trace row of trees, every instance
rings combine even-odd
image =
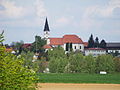
[[[49,64],[49,66],[50,72],[55,73],[99,73],[101,71],[105,71],[109,73],[113,72],[117,71],[115,72],[120,72],[120,58],[113,58],[113,56],[109,55],[103,55],[96,57],[96,58],[91,55],[87,56],[83,56],[80,52],[78,53],[73,53],[65,54],[63,48],[59,48],[61,47],[57,48],[53,48],[55,49],[53,51],[49,51],[48,53],[49,61],[50,59]]]
[[[106,48],[106,43],[104,39],[103,40],[102,39],[100,43],[98,37],[96,37],[95,41],[92,34],[91,35],[88,41],[88,47],[91,48],[95,48],[93,47],[98,48]]]

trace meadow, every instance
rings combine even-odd
[[[77,74],[69,73],[47,73],[49,74],[45,73],[42,73],[38,74],[38,75],[40,79],[39,80],[40,83],[106,83],[110,84],[108,83],[113,84],[120,84],[120,73],[110,74],[103,75],[97,74],[87,74],[75,73]]]

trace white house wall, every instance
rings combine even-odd
[[[84,50],[84,45],[82,44],[72,44],[72,47],[73,51],[80,50],[83,52]],[[64,50],[66,50],[66,44],[63,45]],[[81,45],[81,49],[80,47]],[[76,46],[76,50],[75,48]]]
[[[72,44],[72,47],[73,51],[80,50],[80,51],[84,51],[84,45],[82,44]],[[75,47],[76,47],[76,48],[75,49]],[[81,47],[81,48],[80,49],[80,47]]]
[[[47,39],[47,44],[50,44],[50,39]]]
[[[119,54],[120,52],[120,50],[112,50],[108,50],[108,53],[112,53],[110,52],[116,53],[114,52],[118,51]]]
[[[101,54],[106,54],[106,50],[85,50],[85,56],[92,54],[94,56],[103,55]]]

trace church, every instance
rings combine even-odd
[[[71,35],[65,35],[61,37],[58,37],[54,38],[50,37],[50,31],[47,18],[46,19],[44,29],[44,38],[47,42],[47,43],[44,47],[46,50],[51,49],[55,47],[59,47],[57,46],[64,47],[62,48],[66,51],[74,50],[72,51],[78,51],[76,50],[83,52],[84,52],[85,43],[83,42],[81,38],[76,35],[72,34],[74,35],[70,34]]]

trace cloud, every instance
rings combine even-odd
[[[71,24],[73,21],[74,16],[73,18],[72,16],[70,17],[71,16],[67,17],[63,16],[57,19],[56,20],[54,26],[55,27],[62,27],[66,26],[70,24],[73,25]]]
[[[112,17],[113,13],[114,15],[114,11],[116,8],[120,8],[120,0],[111,0],[107,3],[106,4],[105,6],[99,5],[90,6],[86,8],[85,12],[83,17],[98,16],[105,17]]]
[[[98,13],[105,17],[111,17],[114,11],[115,10],[113,9],[120,8],[120,0],[110,0],[106,6],[102,8],[98,8]]]
[[[36,0],[35,3],[36,11],[36,15],[41,18],[46,17],[47,16],[47,12],[45,8],[43,0]]]
[[[3,0],[0,2],[0,6],[2,7],[2,10],[0,10],[0,16],[5,17],[12,18],[16,18],[23,17],[26,13],[26,12],[25,8],[18,6],[17,7],[14,1]]]
[[[101,27],[103,23],[100,19],[99,21],[97,20],[99,17],[104,18],[106,18],[115,17],[119,15],[120,15],[120,13],[117,12],[120,11],[120,0],[111,0],[107,3],[105,3],[107,4],[103,6],[101,5],[95,5],[87,7],[84,12],[82,16],[82,18],[80,22],[80,26],[85,29],[88,30],[90,30],[90,28],[97,27]],[[97,17],[97,19],[95,18]]]

